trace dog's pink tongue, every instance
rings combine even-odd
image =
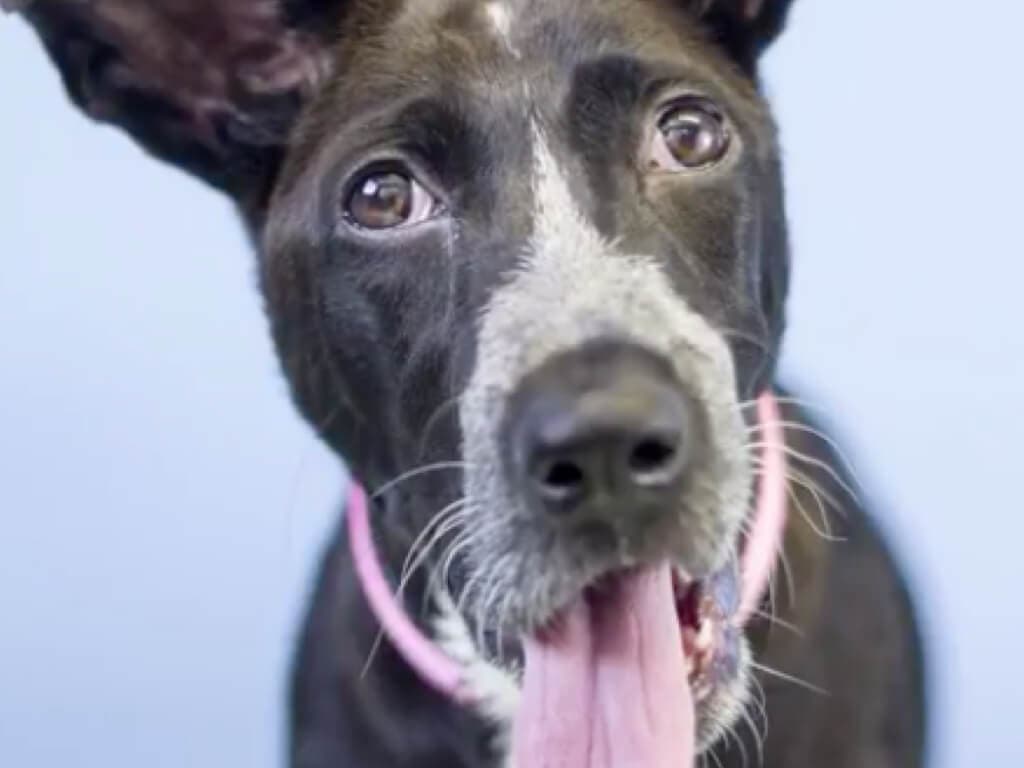
[[[694,763],[695,716],[669,566],[621,576],[595,599],[580,599],[567,613],[557,630],[526,642],[523,694],[515,725],[514,762],[515,768],[691,768]]]

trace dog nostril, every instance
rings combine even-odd
[[[572,461],[564,460],[555,460],[542,470],[539,477],[541,493],[547,498],[554,501],[568,501],[583,493],[585,482],[585,476],[581,467]]]
[[[660,437],[648,437],[641,440],[633,446],[628,459],[630,469],[635,478],[641,482],[663,482],[671,478],[674,472],[678,450],[672,442]]]

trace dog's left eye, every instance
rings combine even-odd
[[[385,230],[410,226],[424,221],[432,217],[438,206],[436,199],[415,178],[412,174],[402,169],[366,171],[357,178],[344,203],[346,221],[359,228],[369,230]]]
[[[709,100],[694,97],[678,101],[662,113],[653,132],[652,143],[649,152],[649,164],[652,169],[666,171],[681,171],[698,169],[718,162],[724,157],[730,145],[731,137],[723,116]]]

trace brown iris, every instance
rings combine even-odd
[[[672,163],[687,169],[698,168],[715,163],[725,155],[730,143],[730,136],[721,116],[714,107],[702,100],[695,99],[681,102],[666,112],[658,122],[658,126],[668,158],[654,158],[657,165],[663,165],[669,157]]]
[[[410,177],[399,172],[388,171],[368,174],[357,182],[346,203],[347,214],[353,223],[363,228],[376,230],[394,228],[408,223],[413,213],[415,193],[414,182]]]

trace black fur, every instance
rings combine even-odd
[[[232,195],[259,249],[261,283],[279,356],[301,413],[371,488],[423,463],[457,458],[461,435],[454,405],[476,362],[476,317],[508,274],[529,233],[529,123],[512,84],[525,75],[481,41],[471,0],[444,1],[444,13],[406,18],[403,0],[176,1],[167,0],[38,0],[26,12],[54,59],[76,104],[101,119],[121,125],[154,154]],[[664,268],[695,310],[730,332],[740,397],[749,398],[772,384],[784,327],[789,264],[781,175],[774,129],[756,89],[756,58],[781,30],[790,4],[782,0],[548,0],[549,11],[538,11],[527,54],[536,116],[552,127],[580,206],[602,234],[624,240],[634,252],[668,254]],[[913,612],[900,575],[866,514],[835,479],[843,469],[806,414],[787,406],[789,445],[812,458],[798,468],[837,501],[831,532],[846,543],[824,542],[798,514],[793,516],[786,545],[794,590],[782,578],[775,599],[780,618],[800,628],[801,636],[758,619],[750,629],[758,661],[828,691],[824,696],[761,673],[769,727],[762,751],[767,768],[912,768],[923,764],[923,681]],[[362,672],[378,631],[354,580],[343,532],[329,544],[299,647],[291,698],[291,764],[296,767],[497,768],[490,725],[425,688],[385,642],[366,674]],[[694,190],[637,191],[618,151],[641,142],[645,100],[656,81],[684,76],[726,104],[745,145],[737,171]],[[455,247],[448,219],[387,240],[353,234],[338,219],[353,174],[384,144],[419,171],[460,223]],[[461,493],[459,472],[429,474],[398,485],[376,503],[376,535],[393,576],[430,516]],[[740,741],[714,747],[722,764],[731,768],[757,756],[759,745],[741,729]],[[405,592],[409,607],[422,605],[425,587],[420,574]],[[816,498],[796,483],[793,498],[813,513]],[[206,76],[198,81],[182,73],[185,62]]]

